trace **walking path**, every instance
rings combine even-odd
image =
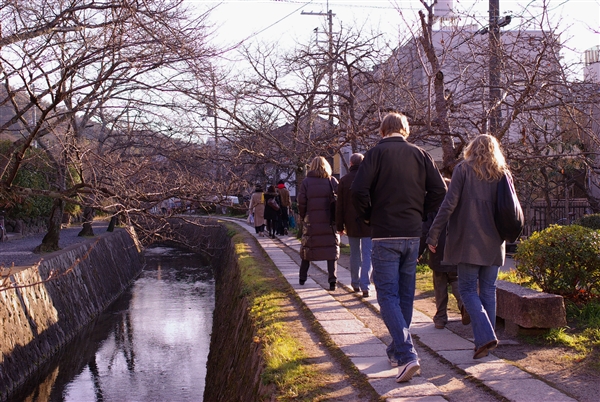
[[[326,290],[309,276],[304,286],[299,285],[299,265],[281,249],[281,243],[297,252],[300,248],[300,242],[292,236],[282,236],[277,239],[271,239],[257,236],[259,243],[293,288],[340,349],[349,357],[359,371],[366,375],[370,384],[382,397],[391,402],[402,401],[446,402],[442,390],[421,376],[415,376],[410,382],[398,384],[394,381],[398,368],[392,368],[387,358],[385,344],[367,327],[351,313]],[[479,381],[486,387],[510,401],[521,402],[537,401],[552,402],[556,401],[565,402],[575,400],[528,373],[490,353],[487,357],[476,360],[472,359],[474,346],[472,340],[463,338],[448,329],[435,329],[431,318],[415,309],[410,330],[413,335],[441,358]],[[352,292],[349,270],[338,265],[338,281],[347,291]],[[379,307],[376,297],[376,291],[372,289],[370,297],[362,299],[364,303],[369,303],[379,312]],[[251,233],[256,231],[244,221],[230,219]],[[323,271],[327,272],[326,261],[311,263]]]

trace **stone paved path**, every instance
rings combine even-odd
[[[260,244],[300,297],[340,349],[351,359],[359,371],[366,375],[373,388],[386,400],[392,402],[400,401],[441,402],[446,400],[442,391],[422,376],[415,376],[410,382],[399,384],[395,382],[396,368],[392,368],[387,360],[385,344],[368,328],[352,314],[325,289],[309,277],[304,286],[299,285],[299,265],[281,249],[281,243],[296,251],[300,249],[300,242],[292,236],[282,236],[275,240],[263,237],[257,237]],[[575,400],[517,367],[491,354],[484,358],[476,360],[472,358],[474,346],[473,341],[461,337],[447,329],[440,330],[434,328],[431,318],[415,309],[410,330],[413,335],[441,358],[478,380],[484,385],[509,401],[522,402],[538,401],[551,402],[566,402]],[[351,293],[349,269],[338,266],[338,282]],[[369,303],[379,312],[379,306],[376,299],[376,291],[371,289],[371,297],[362,299],[364,303]],[[254,229],[241,220],[234,221],[254,235]],[[326,273],[326,261],[311,263]]]

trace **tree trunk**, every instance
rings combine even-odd
[[[51,213],[48,226],[48,230],[42,241],[42,243],[33,250],[37,253],[50,252],[60,250],[59,243],[63,212],[64,210],[64,202],[60,199],[54,199],[53,206]]]
[[[113,232],[116,225],[118,225],[120,220],[118,214],[116,214],[112,216],[107,229],[107,232]]]
[[[429,122],[430,126],[434,126],[433,131],[440,135],[443,154],[441,171],[451,173],[457,163],[458,152],[454,147],[452,138],[450,135],[450,129],[448,121],[449,109],[446,97],[445,90],[444,75],[440,68],[440,65],[433,42],[432,35],[432,29],[434,21],[432,7],[426,7],[428,11],[427,21],[424,13],[420,10],[419,13],[423,34],[420,39],[434,76],[434,83],[435,105],[436,117],[433,122]]]
[[[83,217],[83,225],[82,230],[77,235],[81,237],[86,236],[94,236],[94,232],[92,226],[93,219],[94,215],[94,209],[91,207],[86,207],[84,208]]]

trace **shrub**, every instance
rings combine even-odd
[[[521,242],[515,255],[518,270],[526,275],[532,277],[534,282],[545,292],[562,295],[573,300],[583,300],[593,297],[597,297],[600,293],[600,232],[592,229],[577,225],[561,226],[553,225],[540,232],[536,232],[526,240]]]
[[[576,221],[575,224],[585,227],[597,230],[600,230],[600,214],[590,214],[584,216]]]

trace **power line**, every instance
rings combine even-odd
[[[285,20],[296,13],[305,6],[314,2],[314,0],[302,3],[302,5],[290,13],[273,23],[262,29],[251,34],[247,37],[243,39],[236,44],[230,48],[224,51],[223,53],[230,51],[237,48],[250,39],[259,35],[269,29]],[[225,3],[224,1],[219,4]]]

